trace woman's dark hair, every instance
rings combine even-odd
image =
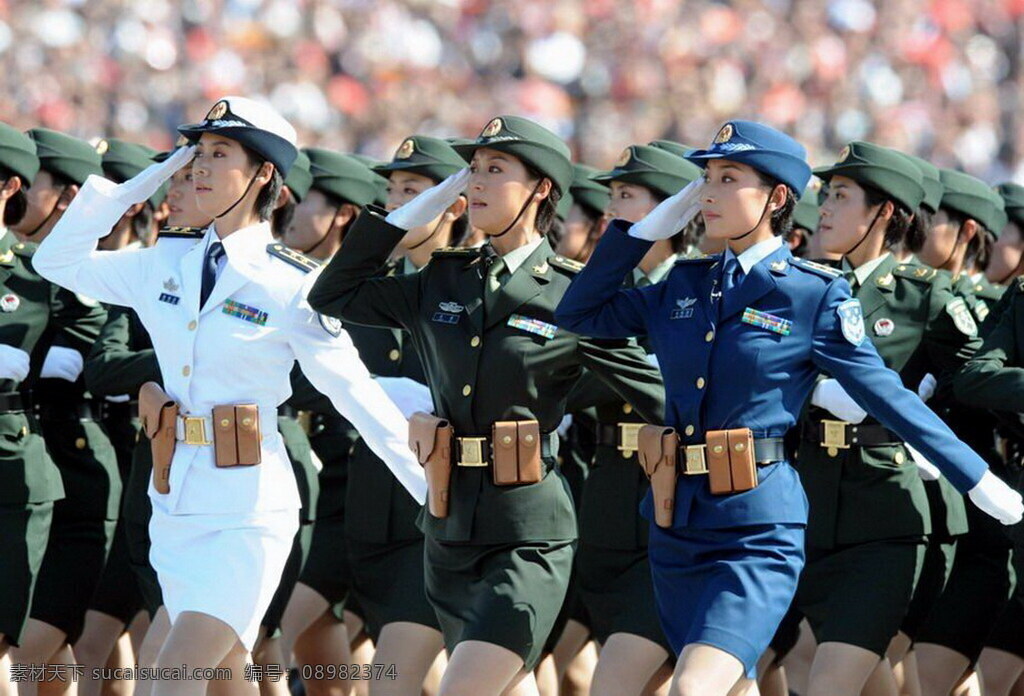
[[[0,176],[2,179],[0,186],[4,186],[13,177],[18,177],[21,181],[21,186],[17,192],[7,201],[3,216],[3,223],[5,227],[10,227],[15,225],[21,221],[27,211],[27,196],[25,192],[26,182],[23,177],[3,168],[0,168]]]
[[[540,204],[537,211],[535,227],[543,235],[548,235],[557,217],[556,211],[558,203],[561,198],[561,193],[552,180],[552,185],[549,194]],[[520,160],[526,169],[531,180],[538,181],[548,177],[538,169],[524,160]]]
[[[870,207],[881,206],[887,201],[892,203],[894,210],[887,227],[883,243],[886,248],[894,247],[902,244],[906,248],[912,252],[918,250],[906,246],[906,242],[911,225],[912,213],[905,205],[893,199],[889,195],[874,187],[857,182],[864,192],[866,205]]]
[[[772,212],[770,222],[773,235],[785,237],[791,231],[793,217],[798,197],[791,187],[765,173],[755,169],[760,183],[770,191],[774,191],[777,186],[782,185],[786,186],[786,201],[781,207]]]
[[[271,179],[259,192],[255,204],[254,209],[260,221],[272,220],[281,189],[284,184],[284,177],[275,165]],[[263,165],[266,160],[248,147],[242,146],[251,165],[255,165],[257,169]]]
[[[964,259],[970,260],[979,270],[985,270],[990,262],[991,246],[991,239],[989,231],[980,221],[961,212],[943,206],[941,210],[946,213],[949,224],[956,226],[959,233],[964,223],[969,219],[973,219],[978,227],[977,233],[968,244]]]
[[[468,213],[464,213],[453,221],[450,232],[449,246],[459,246],[466,237],[469,231]]]
[[[141,240],[145,239],[150,232],[153,219],[154,211],[151,203],[147,201],[136,215],[131,220],[131,228],[136,237]]]
[[[294,195],[289,195],[285,203],[274,210],[271,220],[272,231],[275,237],[280,237],[284,235],[290,226],[295,214],[297,203]]]
[[[787,245],[792,245],[793,241],[800,230],[800,242],[796,247],[791,249],[793,257],[802,258],[806,252],[808,244],[808,239],[810,232],[803,227],[791,226],[791,230],[782,236]]]
[[[919,207],[912,220],[902,243],[902,248],[911,253],[917,253],[923,246],[932,223],[932,213],[927,209],[923,207]]]

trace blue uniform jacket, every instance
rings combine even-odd
[[[641,259],[652,243],[628,236],[629,224],[617,219],[610,225],[586,268],[574,279],[556,311],[556,319],[565,329],[600,339],[646,335],[660,363],[666,390],[666,423],[678,431],[684,444],[704,443],[706,430],[749,427],[756,438],[781,437],[795,424],[820,371],[833,375],[863,408],[932,461],[961,493],[973,488],[988,465],[966,445],[886,367],[865,333],[858,300],[852,299],[848,283],[832,270],[794,258],[785,245],[755,265],[741,283],[725,295],[721,294],[722,256],[680,260],[663,282],[649,287],[622,289],[622,279]],[[724,496],[710,495],[706,476],[680,476],[676,496],[674,527],[723,528],[753,524],[806,522],[807,502],[795,471],[785,462],[759,468],[759,486],[748,492]],[[642,508],[650,520],[650,493]]]

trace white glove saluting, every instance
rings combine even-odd
[[[22,350],[11,346],[0,344],[0,379],[10,379],[20,382],[27,378],[30,368],[30,358],[29,354]]]
[[[836,380],[831,378],[820,381],[816,386],[812,395],[811,403],[828,411],[843,421],[855,424],[861,423],[867,417],[867,412],[862,409]]]
[[[978,484],[968,492],[969,499],[982,511],[1006,525],[1018,524],[1024,514],[1024,503],[1020,494],[1011,488],[987,469]]]
[[[701,204],[700,196],[704,182],[703,178],[697,178],[677,193],[661,202],[658,206],[642,219],[633,225],[628,232],[630,236],[652,242],[669,238],[681,230],[700,212]]]
[[[433,413],[434,408],[432,398],[428,387],[412,379],[404,377],[374,377],[376,381],[407,419],[417,412]]]
[[[471,172],[468,167],[448,177],[437,185],[423,191],[414,198],[390,213],[385,218],[386,222],[401,229],[408,230],[425,225],[434,220],[456,201],[465,189]]]

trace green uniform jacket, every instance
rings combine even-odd
[[[74,333],[78,314],[76,308],[65,305],[57,294],[57,288],[37,274],[32,267],[31,258],[36,245],[17,242],[12,233],[0,229],[0,281],[3,289],[0,304],[0,339],[4,344],[32,354],[40,341],[52,331]],[[16,506],[60,500],[65,494],[60,472],[48,454],[35,422],[23,413],[0,414],[0,506]],[[18,392],[22,385],[10,379],[0,380],[0,393]]]
[[[1018,278],[1012,291],[1006,293],[1007,299],[1005,310],[985,338],[982,346],[972,359],[961,368],[954,380],[955,393],[960,400],[972,406],[1024,414],[1024,278]]]
[[[796,464],[811,505],[806,544],[812,548],[828,549],[841,545],[927,534],[932,531],[925,489],[910,455],[902,444],[840,449],[831,454],[827,449],[801,438]],[[953,313],[967,311],[951,291],[949,278],[927,267],[902,264],[889,255],[853,294],[862,304],[865,330],[887,366],[900,374],[904,385],[915,392],[925,374],[932,373],[940,383],[930,406],[949,398],[949,379],[981,343],[974,333],[959,329]],[[809,407],[797,427],[805,428],[820,419],[838,420],[824,409]],[[863,424],[878,423],[868,416]],[[958,323],[967,328],[961,316]]]
[[[488,437],[495,421],[537,419],[544,434],[554,431],[563,417],[569,392],[586,366],[609,381],[615,390],[650,422],[663,422],[664,392],[658,371],[648,363],[640,349],[623,341],[597,342],[554,327],[554,312],[577,267],[555,255],[544,240],[500,289],[493,311],[485,318],[483,264],[479,249],[438,251],[430,263],[417,274],[374,278],[405,231],[385,223],[383,211],[367,208],[355,223],[341,252],[329,264],[308,295],[312,308],[349,322],[407,330],[425,367],[437,414],[450,420],[457,436]],[[571,539],[576,537],[576,523],[567,482],[553,469],[539,483],[525,486],[494,486],[490,468],[453,468],[448,518],[439,520],[425,512],[421,518],[423,531],[442,541],[496,544],[533,539]]]

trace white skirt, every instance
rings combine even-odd
[[[149,528],[151,539],[150,561],[157,574],[163,597],[172,624],[182,612],[191,611],[207,614],[229,624],[248,651],[253,651],[261,622],[278,586],[299,526],[299,510],[286,509],[239,514],[170,514],[155,500]]]

